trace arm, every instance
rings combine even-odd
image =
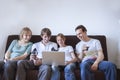
[[[72,58],[71,62],[76,62],[77,60],[77,59],[74,52],[71,52],[71,55],[73,59]]]
[[[83,53],[77,53],[77,61],[80,62],[82,61],[83,57]]]
[[[9,60],[10,58],[10,54],[12,53],[12,49],[16,43],[17,41],[18,40],[13,40],[10,45],[6,53],[5,54],[5,60]]]
[[[95,43],[95,44],[97,51],[97,58],[91,67],[91,70],[97,70],[98,69],[98,65],[104,58],[103,52],[102,49],[101,44],[99,40],[98,39]]]
[[[34,65],[37,66],[41,65],[42,63],[42,59],[37,56],[39,54],[42,54],[37,51],[38,54],[36,55],[37,54],[31,54],[30,57],[30,61],[33,61]],[[38,49],[40,47],[37,46],[38,42],[37,44],[33,44],[32,47],[31,51],[32,53],[34,49]]]
[[[98,51],[98,56],[95,62],[93,63],[97,63],[97,64],[104,59],[103,51],[101,50]]]
[[[22,60],[26,58],[30,53],[32,45],[32,43],[28,43],[26,47],[25,49],[24,47],[23,52],[21,49],[21,52],[19,51],[21,55],[15,57],[10,59],[11,60]]]
[[[84,56],[83,55],[83,46],[80,45],[80,42],[76,45],[75,50],[75,51],[77,55],[77,61],[80,62],[81,62]]]
[[[97,70],[98,68],[98,66],[99,62],[103,60],[104,58],[103,51],[102,50],[98,50],[98,57],[97,58],[91,67],[92,70]]]
[[[26,51],[23,55],[15,57],[16,58],[12,58],[9,60],[21,60],[25,59],[28,55],[28,53]]]
[[[77,59],[74,52],[71,52],[72,60],[71,61],[67,61],[66,65],[72,63],[76,62],[77,60]]]
[[[10,58],[10,54],[11,54],[8,50],[5,54],[5,60],[9,60]]]

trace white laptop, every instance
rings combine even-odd
[[[52,51],[43,51],[42,54],[42,64],[54,65],[57,66],[61,65],[65,65],[65,53],[64,52]]]

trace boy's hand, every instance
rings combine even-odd
[[[34,59],[33,62],[35,66],[38,66],[42,64],[42,63],[41,59]]]
[[[98,65],[99,64],[95,63],[91,66],[91,70],[96,71],[98,69]]]
[[[36,55],[32,54],[30,56],[30,60],[36,60]]]

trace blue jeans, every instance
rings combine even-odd
[[[39,80],[50,80],[51,74],[51,69],[49,65],[42,64],[39,68],[38,79]]]
[[[117,78],[116,74],[117,76],[116,72],[116,68],[115,64],[112,63],[108,61],[101,61],[98,65],[98,70],[103,71],[105,74],[106,80],[115,80],[117,79],[116,76]],[[94,75],[92,70],[90,69],[92,64],[94,63],[94,60],[89,60],[85,61],[80,64],[81,74],[81,80],[94,80]]]
[[[57,66],[51,66],[52,70],[51,80],[60,80],[60,74],[59,67]]]
[[[71,63],[67,65],[66,65],[64,69],[65,76],[65,80],[76,80],[74,72],[75,67],[76,69],[76,64],[75,63]]]

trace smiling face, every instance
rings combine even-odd
[[[41,31],[41,35],[40,33],[42,40],[43,44],[44,44],[48,43],[51,37],[51,32],[49,28],[43,28]]]
[[[26,42],[30,42],[29,41],[31,38],[31,33],[29,32],[22,35],[22,40]]]
[[[64,47],[65,45],[65,39],[64,35],[60,33],[60,34],[57,35],[56,40],[58,44],[60,47]]]
[[[87,30],[84,25],[80,25],[76,27],[75,30],[76,34],[78,39],[85,41],[89,40],[89,38],[87,36]]]
[[[77,38],[79,38],[79,39],[84,41],[85,39],[86,41],[86,37],[87,35],[85,30],[84,33],[82,29],[77,29],[76,32]]]
[[[57,38],[57,42],[59,46],[63,46],[65,41],[64,40],[64,39],[59,36]]]
[[[32,31],[27,27],[24,27],[20,33],[20,37],[19,35],[20,39],[21,40],[25,42],[29,42],[29,40],[30,40],[32,35]]]
[[[50,36],[47,35],[47,33],[45,33],[41,36],[43,43],[48,43],[50,39]]]

